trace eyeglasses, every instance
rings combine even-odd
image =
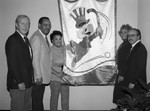
[[[132,35],[128,35],[128,37],[136,37],[138,35],[136,34],[130,34]]]

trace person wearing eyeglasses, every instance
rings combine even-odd
[[[139,29],[133,28],[128,32],[128,39],[129,43],[133,46],[132,47],[129,54],[127,61],[127,73],[124,81],[126,81],[127,85],[128,88],[138,90],[142,89],[142,88],[139,83],[138,80],[142,80],[146,83],[147,82],[146,79],[146,73],[147,57],[147,51],[144,45],[142,44],[141,39],[141,33]]]

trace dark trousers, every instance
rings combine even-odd
[[[30,111],[31,109],[32,102],[31,101],[31,90],[33,89],[30,88],[28,88],[24,90],[14,89],[10,89],[11,104],[11,111]]]
[[[32,111],[44,111],[43,98],[45,89],[45,85],[41,84],[43,85],[34,85],[32,89]]]
[[[61,82],[55,81],[51,81],[50,85],[51,91],[50,106],[51,111],[57,111],[58,106],[58,102],[59,94],[61,94],[61,103],[62,111],[68,111],[69,109],[69,86],[65,85],[62,85]]]

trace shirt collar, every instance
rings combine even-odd
[[[136,41],[133,45],[132,43],[132,48],[138,43],[142,40],[140,40]]]
[[[43,32],[39,29],[38,29],[40,33],[41,33],[44,38],[45,38],[46,35],[42,33]]]
[[[16,30],[20,35],[24,40],[24,35],[22,34],[17,30]]]

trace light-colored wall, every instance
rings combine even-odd
[[[150,12],[149,14],[150,6],[150,0],[139,0],[138,11],[139,15],[138,13],[138,26],[141,31],[142,35],[142,39],[141,37],[143,43],[147,49],[148,50],[148,54],[147,67],[147,72],[148,84],[150,81],[150,68],[149,70],[150,66],[150,40],[149,42],[150,38]]]
[[[9,94],[6,89],[6,83],[7,67],[5,53],[5,42],[9,35],[10,36],[13,32],[14,34],[15,26],[15,20],[17,15],[21,14],[25,14],[29,16],[31,20],[31,25],[29,35],[30,37],[34,31],[37,30],[38,19],[42,16],[47,16],[51,19],[52,25],[52,30],[56,29],[60,30],[60,23],[58,7],[57,0],[0,0],[0,109],[10,109],[10,98]],[[49,101],[44,100],[46,103],[47,105]],[[50,108],[48,107],[50,106],[46,106],[46,109]],[[50,91],[47,88],[46,92]],[[45,95],[49,97],[50,94]]]
[[[122,24],[129,24],[133,27],[137,27],[138,23],[137,20],[138,22],[138,17],[137,19],[138,13],[138,8],[137,10],[138,6],[137,8],[138,4],[138,0],[116,0],[117,2],[117,48],[122,41],[118,34],[118,30],[119,31]]]
[[[8,36],[14,32],[14,23],[15,19],[18,14],[25,14],[29,16],[31,20],[31,27],[30,31],[29,36],[37,29],[37,25],[38,19],[42,16],[49,16],[52,22],[52,30],[56,29],[60,30],[60,21],[59,17],[57,0],[4,0],[0,0],[0,109],[10,109],[10,99],[9,94],[6,89],[6,82],[7,68],[4,48],[6,39],[8,38]],[[80,86],[78,87],[70,87],[70,109],[75,110],[89,110],[110,109],[115,106],[112,102],[113,86]],[[127,23],[133,26],[133,27],[137,27],[139,21],[139,24],[140,28],[147,27],[147,30],[142,30],[143,36],[145,35],[147,38],[143,38],[143,42],[146,43],[147,49],[148,47],[148,30],[149,25],[147,26],[147,24],[143,21],[142,20],[143,18],[139,15],[138,10],[142,16],[146,16],[149,14],[142,15],[144,11],[145,12],[144,8],[143,7],[141,12],[138,9],[138,0],[117,0],[117,31],[118,32],[119,29],[122,24],[126,24]],[[45,91],[44,100],[45,109],[49,109],[50,88],[48,86]],[[117,32],[117,35],[117,48],[121,42],[121,40],[118,34]],[[141,6],[145,7],[146,2]],[[59,102],[59,110],[60,108],[60,100]],[[148,6],[147,4],[147,8],[149,8]],[[148,23],[148,19],[146,19],[147,21]]]

